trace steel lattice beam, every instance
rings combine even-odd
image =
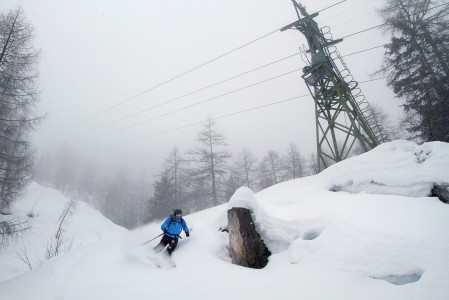
[[[295,29],[301,32],[306,38],[308,45],[307,54],[310,54],[310,64],[303,69],[304,74],[302,76],[315,102],[315,111],[318,167],[321,170],[336,162],[346,159],[357,143],[365,152],[377,146],[385,137],[380,127],[376,127],[377,137],[372,128],[379,124],[370,124],[359,107],[359,103],[352,93],[358,87],[355,81],[347,82],[335,62],[337,58],[342,61],[338,53],[332,57],[333,52],[328,49],[342,40],[335,40],[325,36],[314,19],[319,13],[309,15],[303,6],[294,0],[292,0],[298,16],[298,20],[284,27],[280,30]]]

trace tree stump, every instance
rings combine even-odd
[[[232,263],[246,267],[258,269],[264,268],[268,262],[268,258],[271,254],[256,230],[254,223],[251,216],[250,210],[246,208],[233,208],[228,211],[228,220],[229,242],[230,250],[232,259]]]
[[[432,196],[435,196],[439,198],[442,202],[447,203],[449,204],[449,186],[438,185],[434,185],[434,186],[431,192],[432,192]]]

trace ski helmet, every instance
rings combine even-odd
[[[182,210],[180,209],[177,209],[173,210],[174,214],[177,215],[177,214],[182,215]]]

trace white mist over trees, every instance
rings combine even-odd
[[[232,154],[226,141],[226,137],[222,134],[214,120],[208,119],[198,133],[198,138],[192,150],[181,151],[175,145],[161,164],[162,169],[156,177],[149,177],[143,172],[132,171],[124,168],[116,170],[72,150],[68,144],[62,145],[45,155],[41,156],[36,165],[34,179],[43,185],[55,187],[71,198],[82,199],[98,209],[107,217],[117,224],[130,228],[165,218],[174,208],[180,208],[187,214],[227,202],[236,190],[242,186],[247,186],[256,192],[280,182],[312,174],[307,163],[294,143],[287,145],[283,154],[270,149],[263,158],[258,158],[250,149],[245,148]]]
[[[33,154],[30,142],[30,133],[41,119],[35,115],[35,106],[39,99],[38,84],[38,73],[37,68],[39,53],[33,46],[33,28],[27,21],[21,7],[0,15],[0,241],[3,246],[7,238],[24,229],[26,223],[19,220],[12,220],[7,217],[11,205],[20,195],[31,177],[33,162]]]
[[[261,190],[280,182],[302,177],[314,172],[306,169],[306,163],[295,144],[289,143],[284,155],[270,149],[259,163],[256,156],[248,149],[244,149],[238,152],[234,161],[227,148],[227,144],[224,135],[220,134],[214,121],[209,119],[204,125],[198,136],[199,146],[185,153],[192,158],[187,160],[181,157],[176,147],[168,156],[162,172],[154,185],[154,193],[148,203],[149,214],[154,219],[160,219],[165,217],[171,208],[181,207],[186,212],[193,212],[218,205],[227,202],[236,190],[242,186],[246,186],[255,191]]]

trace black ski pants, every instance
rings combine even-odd
[[[170,256],[175,249],[177,245],[178,241],[178,239],[174,238],[164,235],[161,240],[159,244],[153,248],[156,252],[160,252],[161,251],[168,245],[167,250]]]

